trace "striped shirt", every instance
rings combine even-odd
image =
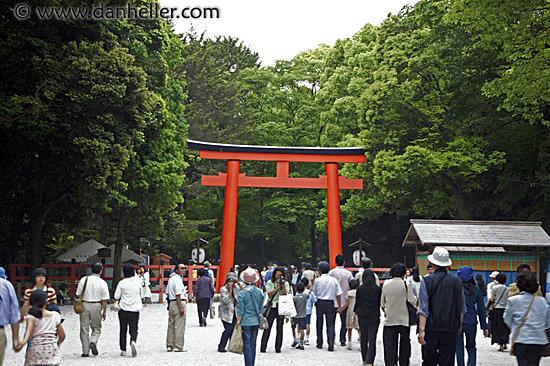
[[[48,286],[47,287],[47,305],[49,305],[55,303],[57,299],[56,292],[52,287]],[[33,288],[29,288],[25,290],[24,295],[24,300],[26,301],[30,300],[30,296],[33,291],[38,289],[35,287]]]

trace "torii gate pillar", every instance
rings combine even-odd
[[[329,241],[329,259],[331,267],[336,267],[335,258],[338,254],[342,254],[342,245],[339,189],[362,189],[363,183],[361,179],[347,179],[343,176],[338,176],[338,163],[361,163],[365,161],[364,149],[360,148],[276,147],[220,144],[188,140],[188,148],[200,150],[200,157],[207,159],[220,159],[227,160],[227,173],[218,173],[218,176],[201,176],[201,185],[212,186],[225,186],[225,196],[220,259],[220,266],[217,278],[217,289],[223,285],[225,277],[234,263],[234,251],[236,227],[238,188],[244,187],[312,188],[317,189],[327,189],[328,235]],[[239,173],[240,160],[273,161],[277,162],[277,172],[276,177],[248,177],[244,174]],[[326,164],[326,176],[320,176],[316,178],[289,178],[289,162],[317,162]]]

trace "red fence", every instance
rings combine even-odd
[[[41,267],[47,269],[48,273],[48,281],[55,283],[59,281],[69,283],[69,294],[71,298],[74,298],[78,281],[87,274],[87,269],[92,266],[89,264],[42,264]],[[150,278],[151,283],[158,282],[158,289],[151,290],[152,293],[159,293],[159,303],[163,303],[163,297],[165,282],[168,281],[170,272],[176,266],[172,265],[144,265],[140,267],[149,268]],[[21,286],[26,287],[31,280],[31,277],[20,273],[32,265],[24,263],[15,263],[10,265],[10,281],[16,285],[18,292],[18,298],[21,294]],[[191,296],[193,292],[193,284],[197,279],[196,270],[205,267],[200,266],[186,266],[187,270],[187,277],[183,280],[187,282],[188,292]],[[106,277],[104,272],[102,278],[107,281],[113,280],[113,277]],[[218,266],[210,266],[211,270],[217,271]],[[112,268],[115,266],[107,264],[103,268]]]

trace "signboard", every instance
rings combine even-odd
[[[198,251],[198,259],[197,256],[197,248],[194,248],[192,251],[192,260],[196,263],[200,263],[204,262],[205,258],[205,253],[204,249],[200,248]]]
[[[360,250],[355,250],[353,253],[353,261],[356,266],[360,266],[361,264],[361,260],[364,258],[366,258],[366,252],[363,250],[361,250],[362,255],[360,257]]]

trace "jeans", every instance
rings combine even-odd
[[[544,347],[543,345],[533,345],[517,343],[514,343],[514,352],[517,358],[518,366],[538,366],[540,362],[542,355]]]
[[[258,326],[242,326],[243,349],[243,353],[245,361],[245,366],[253,366],[255,363],[256,347],[256,343],[258,332]]]
[[[361,333],[361,348],[362,360],[368,364],[374,364],[376,353],[376,339],[380,321],[372,322],[367,321],[368,318],[359,316],[359,325]]]
[[[210,298],[199,298],[195,301],[197,302],[197,307],[199,319],[199,324],[202,324],[206,322],[206,318],[208,317],[208,313],[210,305]]]
[[[229,323],[222,320],[222,323],[224,327],[224,330],[221,337],[220,342],[218,346],[218,350],[222,350],[225,349],[228,342],[232,334],[234,327],[236,323],[236,316],[234,315],[232,323]]]
[[[137,341],[138,330],[139,312],[132,312],[121,310],[118,313],[120,329],[120,339],[119,339],[121,351],[126,351],[127,340],[126,337],[129,327],[130,341]]]
[[[475,366],[476,364],[477,353],[475,339],[476,338],[477,324],[462,324],[462,332],[458,334],[457,342],[456,347],[456,362],[457,366],[464,366],[464,346],[465,346],[468,354],[468,359],[467,366]],[[464,343],[464,335],[466,338],[466,346]]]
[[[410,331],[410,327],[406,326],[385,326],[383,332],[384,355],[385,365],[396,365],[397,363],[396,355],[398,350],[399,356],[398,357],[400,366],[408,366],[409,364],[411,354]],[[398,337],[399,339],[399,348],[398,345]]]
[[[276,334],[275,349],[277,353],[281,350],[283,338],[283,331],[284,317],[278,317],[278,308],[271,308],[267,317],[269,325],[267,329],[263,330],[261,341],[261,346],[260,348],[262,352],[265,352],[266,350],[272,327],[275,319],[277,319],[276,330]]]
[[[443,366],[454,366],[456,347],[458,333],[443,332],[426,330],[425,337],[426,344],[422,346],[423,366],[434,366],[438,365]]]
[[[317,309],[317,321],[316,325],[317,331],[317,346],[322,346],[323,342],[323,337],[322,333],[323,329],[323,316],[325,316],[327,325],[327,337],[329,343],[334,341],[335,335],[335,327],[336,309],[333,300],[317,300],[315,305]]]

